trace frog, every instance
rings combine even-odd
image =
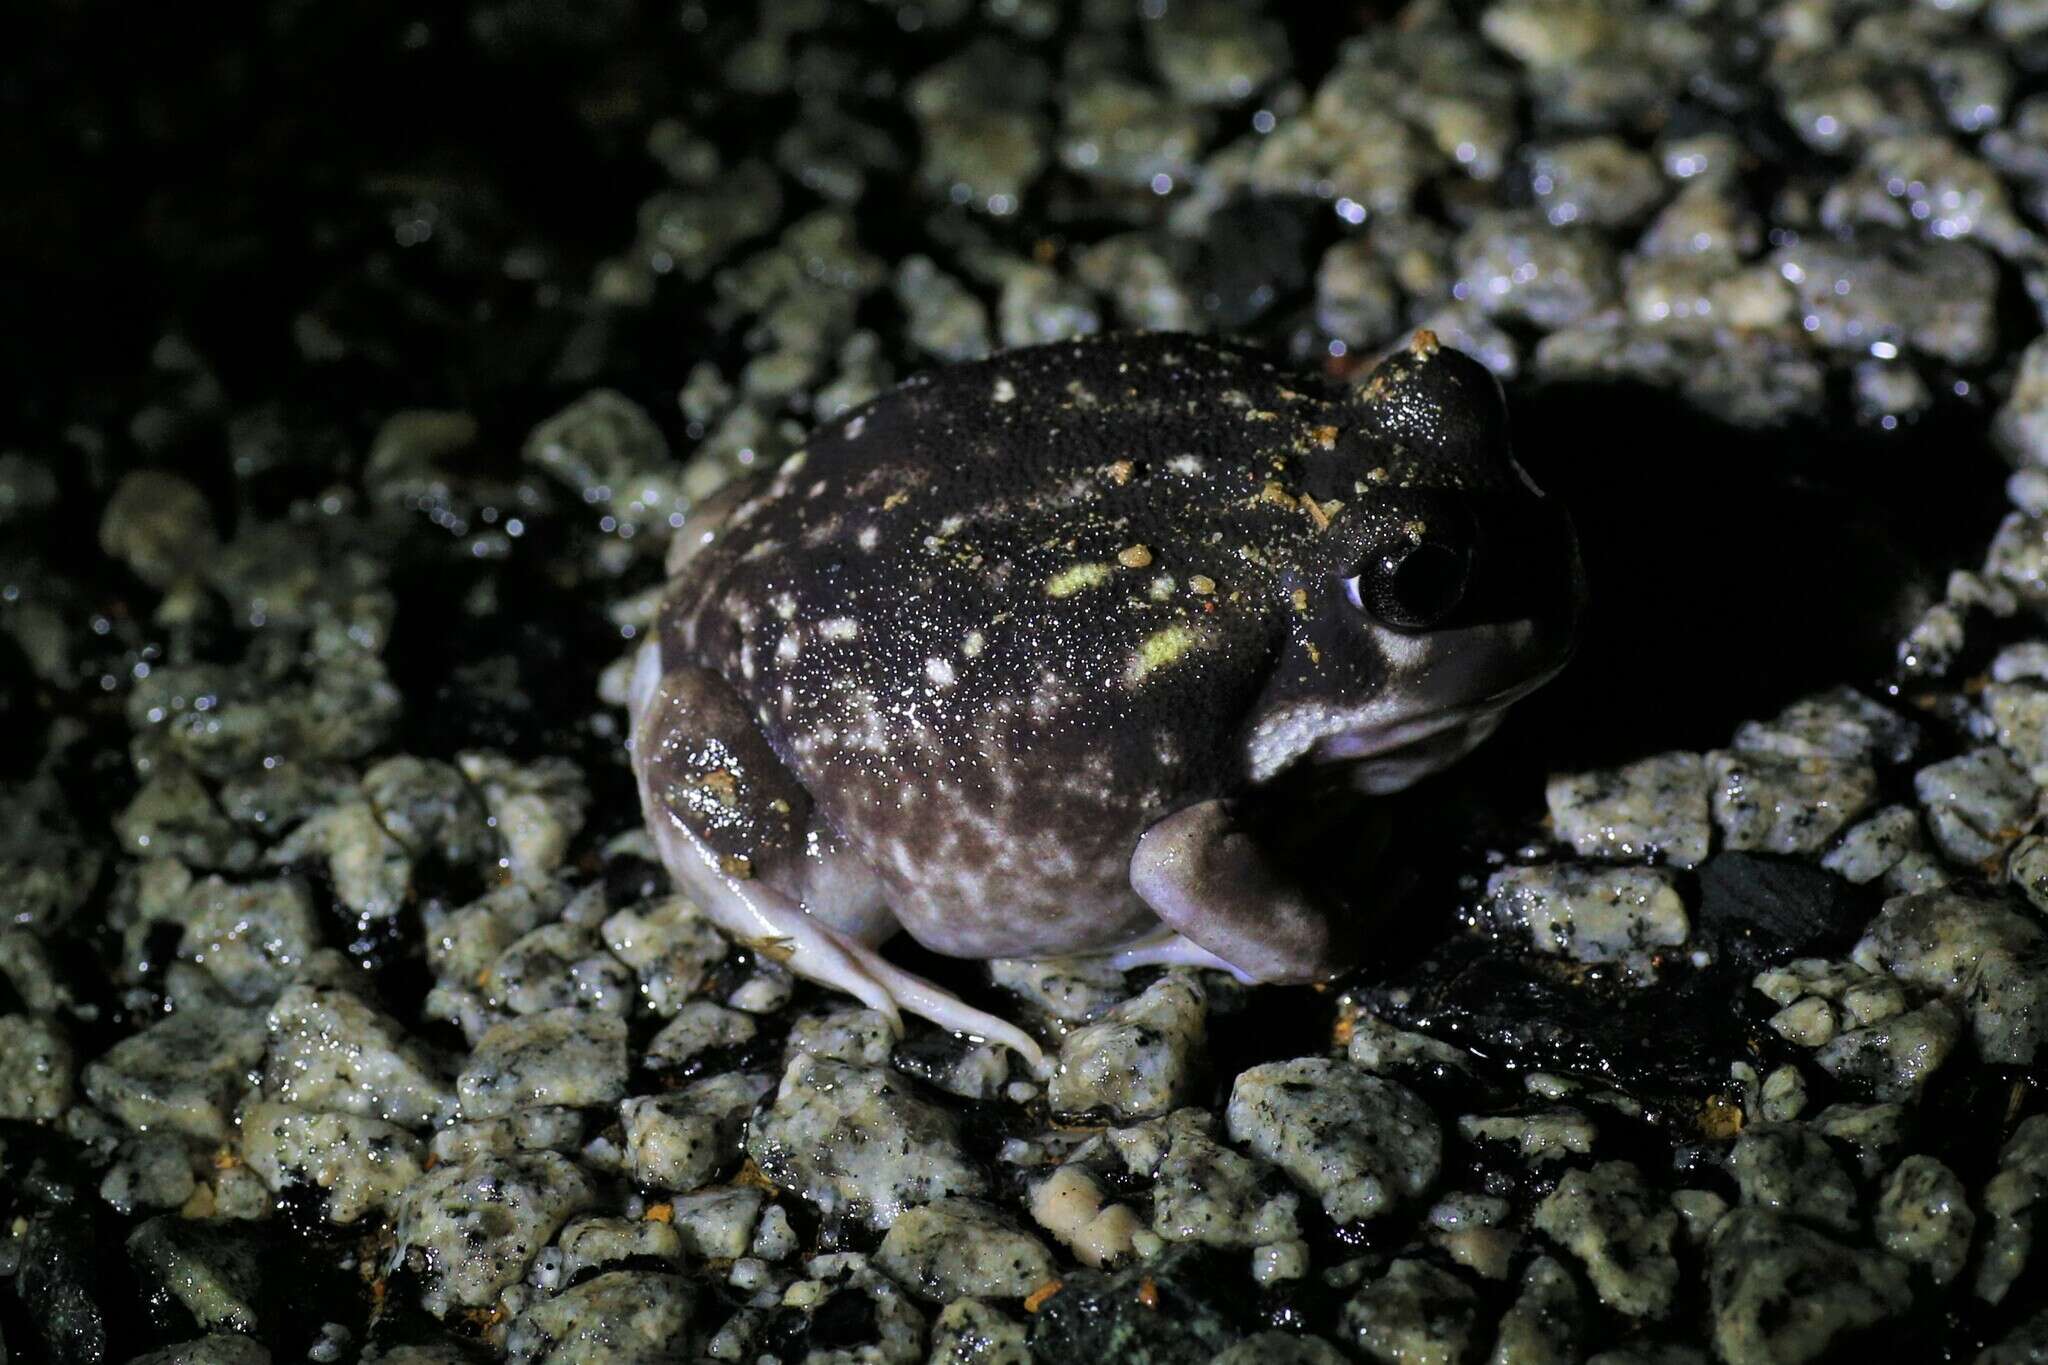
[[[1249,344],[1183,333],[1106,333],[932,369],[818,426],[786,460],[729,484],[692,510],[668,547],[666,588],[627,682],[630,756],[648,832],[675,885],[735,938],[880,1012],[900,1034],[906,1012],[1047,1066],[1035,1036],[883,954],[898,932],[945,958],[1037,960],[1094,957],[1126,970],[1156,965],[1219,969],[1246,983],[1320,982],[1359,964],[1373,942],[1375,863],[1386,798],[1466,754],[1571,657],[1586,594],[1571,517],[1514,459],[1503,390],[1485,366],[1421,330],[1363,373],[1297,372]]]

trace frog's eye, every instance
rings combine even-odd
[[[1357,574],[1344,580],[1346,594],[1351,604],[1386,625],[1403,630],[1424,630],[1441,622],[1455,610],[1464,596],[1470,574],[1471,552],[1466,544],[1446,538],[1402,538],[1393,545],[1370,552],[1360,565]]]

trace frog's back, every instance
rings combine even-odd
[[[1054,913],[1057,900],[1103,916],[1103,942],[1125,938],[1146,913],[1126,887],[1125,862],[1142,828],[1181,803],[1226,792],[1242,778],[1237,736],[1279,644],[1273,569],[1292,557],[1255,548],[1300,533],[1302,514],[1260,497],[1284,433],[1309,429],[1329,395],[1305,392],[1252,351],[1189,336],[1155,335],[1092,339],[1024,350],[923,375],[826,427],[734,511],[720,535],[676,577],[665,617],[664,657],[720,672],[751,706],[765,734],[833,822],[898,883],[900,901],[922,883],[940,900],[973,896],[969,880],[1019,858],[1034,868],[1045,903],[1034,912],[1011,879],[1011,913]]]

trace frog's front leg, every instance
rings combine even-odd
[[[1219,799],[1195,804],[1157,821],[1140,839],[1130,864],[1131,887],[1177,936],[1148,941],[1118,954],[1119,965],[1169,961],[1223,966],[1246,982],[1302,982],[1325,978],[1356,963],[1362,934],[1356,908],[1344,906],[1283,866],[1240,815],[1236,803]]]
[[[734,691],[716,674],[698,667],[662,670],[658,646],[650,642],[637,658],[629,703],[634,762],[644,814],[670,876],[728,932],[741,941],[758,945],[801,976],[847,992],[884,1015],[900,1035],[902,1010],[915,1013],[945,1028],[989,1039],[1018,1052],[1036,1072],[1045,1070],[1043,1055],[1029,1034],[884,959],[875,946],[896,929],[880,878],[816,813],[808,793],[780,761]]]

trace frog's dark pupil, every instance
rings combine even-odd
[[[1391,626],[1418,629],[1437,624],[1457,606],[1466,585],[1467,557],[1451,545],[1426,541],[1391,553],[1382,560],[1371,605],[1374,615]]]

